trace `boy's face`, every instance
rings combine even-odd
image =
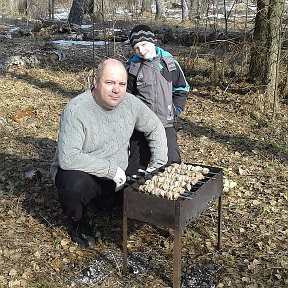
[[[133,47],[133,49],[138,57],[139,57],[146,60],[150,58],[152,58],[156,56],[155,44],[147,41],[142,41],[138,43]]]

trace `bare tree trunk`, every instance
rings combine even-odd
[[[245,26],[244,30],[245,32],[245,36],[246,36],[248,25],[248,8],[249,0],[246,0],[246,4],[245,17]]]
[[[273,110],[273,114],[274,116],[277,109],[278,103],[278,75],[279,63],[281,48],[281,41],[282,23],[281,18],[282,20],[284,6],[282,0],[271,0],[270,3],[268,13],[269,24],[268,27],[268,45],[267,66],[265,72],[265,77],[267,85],[267,94],[268,98],[273,105],[274,109]]]
[[[73,0],[72,4],[68,18],[68,21],[71,25],[71,23],[79,25],[83,24],[82,23],[84,12],[84,1],[82,0]]]
[[[249,76],[250,80],[257,80],[262,82],[264,78],[264,71],[263,67],[265,67],[267,52],[267,32],[268,22],[267,18],[268,12],[268,0],[257,0],[257,12],[256,16],[253,36],[254,40],[251,52],[251,57],[249,71]]]
[[[165,5],[164,0],[155,0],[156,6],[156,13],[155,18],[158,19],[164,19],[165,17]]]
[[[55,4],[55,0],[49,0],[48,4],[49,20],[54,20],[54,12]]]
[[[188,8],[189,6],[188,10],[189,8],[189,16],[188,16],[190,20],[192,20],[195,13],[195,6],[194,8],[195,3],[194,0],[189,0],[188,4],[189,2]]]
[[[128,11],[130,11],[132,15],[135,15],[136,5],[137,7],[136,0],[127,0],[127,7]]]
[[[18,6],[18,10],[19,14],[24,14],[26,17],[28,14],[28,0],[21,0],[20,2],[19,0]]]
[[[188,1],[186,0],[181,0],[182,17],[182,21],[189,20],[189,11],[191,11],[188,6]]]
[[[95,16],[97,13],[97,3],[98,1],[97,0],[93,0],[93,14],[94,18],[97,16]]]
[[[206,4],[205,9],[205,21],[204,19],[205,23],[204,21],[205,25],[204,23],[205,27],[204,33],[205,43],[207,40],[208,24],[208,19],[209,19],[208,17],[210,8],[209,1],[206,1],[205,4]],[[224,1],[225,3],[225,0]]]
[[[142,16],[146,15],[151,14],[151,0],[142,0],[141,13]]]
[[[88,0],[84,1],[84,14],[86,13],[90,15],[92,15],[94,11],[94,0]]]
[[[218,0],[213,0],[212,5],[213,5],[213,9],[212,9],[214,17],[213,20],[213,24],[214,28],[213,26],[215,33],[215,41],[217,37],[217,32],[219,20],[218,15],[219,8],[219,4]]]
[[[81,25],[82,23],[83,18],[84,14],[88,14],[88,12],[91,16],[93,13],[94,0],[73,0],[72,4],[68,18],[68,23],[72,23],[74,24]]]

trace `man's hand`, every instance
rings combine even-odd
[[[126,181],[126,176],[124,171],[119,167],[118,166],[116,173],[116,174],[113,179],[113,180],[116,184],[115,192],[116,192],[122,189]]]

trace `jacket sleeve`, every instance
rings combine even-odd
[[[127,72],[127,86],[126,90],[127,92],[135,95],[135,91],[136,83],[136,77],[130,73],[129,74],[129,70],[131,65],[130,58],[127,62],[125,67]]]
[[[127,82],[127,92],[135,95],[135,91],[136,83],[135,84],[136,80],[136,77],[127,72],[128,73]]]
[[[187,82],[183,72],[178,62],[174,59],[175,64],[177,69],[172,71],[172,83],[173,87],[172,89],[173,99],[173,103],[177,110],[177,106],[178,107],[182,110],[184,110],[185,105],[188,93],[190,91],[190,87]]]

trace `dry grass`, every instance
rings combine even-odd
[[[287,105],[282,104],[276,119],[272,124],[270,111],[262,109],[263,103],[258,94],[238,92],[249,88],[248,84],[241,82],[231,84],[228,89],[211,84],[211,78],[190,75],[188,79],[193,88],[179,123],[179,140],[183,161],[223,167],[225,179],[223,222],[223,248],[218,253],[214,248],[216,241],[216,224],[217,208],[215,204],[189,225],[183,236],[183,259],[189,259],[191,267],[201,264],[215,263],[221,268],[213,277],[210,284],[219,287],[288,287],[288,262],[287,247],[288,219],[287,211],[288,151]],[[96,255],[110,251],[119,251],[121,244],[121,209],[116,207],[112,212],[98,212],[94,217],[95,229],[101,236],[95,247],[87,250],[81,250],[70,241],[65,229],[65,220],[57,200],[57,194],[48,172],[56,143],[59,117],[63,107],[71,97],[86,89],[88,73],[92,65],[87,48],[79,49],[74,48],[66,51],[66,58],[60,63],[48,63],[35,67],[11,67],[1,75],[0,122],[1,133],[0,144],[1,153],[0,190],[0,287],[82,287],[75,279],[79,271],[90,264]],[[103,283],[92,287],[169,287],[170,283],[173,240],[173,231],[161,231],[156,227],[131,222],[130,229],[129,248],[134,251],[143,251],[151,247],[166,257],[162,271],[144,275],[122,277],[119,271],[122,263],[115,259]],[[24,175],[29,168],[38,169],[43,175],[41,181],[27,179]],[[98,50],[97,58],[104,57],[104,51]],[[237,182],[237,187],[229,188],[230,181]],[[197,62],[204,66],[208,58]],[[195,75],[198,68],[194,66]]]

